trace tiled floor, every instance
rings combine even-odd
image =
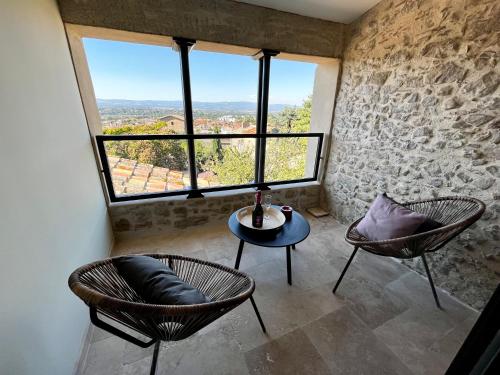
[[[285,251],[281,249],[261,248],[246,244],[240,269],[251,275],[256,281],[255,299],[268,330],[268,335],[263,334],[249,302],[242,305],[187,340],[163,344],[160,352],[157,374],[369,374],[443,374],[477,317],[477,313],[458,302],[443,292],[439,292],[443,310],[436,309],[427,280],[396,262],[360,251],[354,261],[336,295],[332,295],[331,290],[352,249],[343,239],[345,228],[329,217],[317,219],[308,216],[312,227],[311,235],[292,252],[293,286],[286,284]],[[177,253],[230,265],[234,264],[238,241],[227,229],[225,223],[181,231],[174,235],[132,239],[117,243],[113,254],[151,252]],[[148,374],[152,356],[152,348],[142,349],[94,328],[90,349],[87,356],[83,373],[87,375]]]

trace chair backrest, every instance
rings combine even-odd
[[[466,197],[444,197],[429,200],[405,203],[403,205],[415,211],[423,214],[445,225],[455,224],[470,219],[474,221],[474,217],[476,216],[480,217],[484,211],[485,207],[484,203],[474,198]]]
[[[402,205],[415,211],[426,215],[444,225],[440,228],[428,232],[420,233],[401,238],[381,241],[369,241],[357,232],[356,226],[362,218],[357,220],[349,226],[345,238],[348,242],[365,250],[379,255],[388,256],[399,258],[412,258],[420,255],[425,252],[431,252],[439,249],[456,236],[480,218],[485,209],[485,204],[478,199],[467,197],[444,197],[440,198],[432,199],[422,201],[402,203]]]
[[[176,255],[156,254],[145,254],[156,258],[166,263],[177,273],[180,278],[201,290],[205,295],[209,296],[212,302],[195,305],[155,305],[146,303],[126,282],[119,274],[110,258],[83,266],[73,272],[68,280],[71,290],[88,305],[102,314],[123,324],[148,337],[165,340],[179,340],[189,336],[234,308],[250,297],[254,290],[255,286],[253,279],[241,272],[222,265],[193,258],[189,258]]]

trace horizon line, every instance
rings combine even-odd
[[[113,100],[119,101],[146,102],[158,101],[156,102],[183,102],[183,99],[133,99],[113,98],[96,98],[96,100],[106,100],[110,101]],[[246,103],[253,104],[257,105],[257,102],[241,100],[227,101],[205,101],[193,100],[192,103]],[[300,106],[301,104],[274,103],[269,103],[269,105],[293,106]]]

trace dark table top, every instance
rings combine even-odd
[[[257,233],[250,232],[241,227],[236,217],[237,210],[229,217],[228,224],[229,228],[234,235],[244,241],[256,245],[266,247],[284,247],[296,244],[304,240],[310,234],[310,226],[308,222],[300,213],[293,211],[292,218],[291,220],[286,222],[280,231],[273,237],[263,237]],[[280,210],[280,206],[272,206]]]

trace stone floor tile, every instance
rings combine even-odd
[[[331,294],[328,284],[307,291],[285,284],[277,285],[268,284],[259,289],[256,295],[256,300],[262,307],[261,315],[269,331],[274,337],[282,335],[295,329],[303,326],[313,321],[326,314],[336,310],[343,306],[343,302]]]
[[[409,308],[409,304],[404,300],[383,287],[373,278],[357,275],[351,273],[343,279],[336,293],[338,297],[344,299],[346,303],[366,325],[373,329],[395,317]]]
[[[319,255],[315,251],[314,245],[310,242],[305,242],[297,246],[295,251],[291,251],[292,281],[293,285],[301,289],[306,290],[322,285],[327,284],[333,285],[334,281],[338,279],[339,273],[336,268],[328,263]],[[285,263],[285,259],[283,259],[283,263]]]
[[[94,342],[90,347],[87,357],[86,365],[83,374],[86,375],[116,375],[120,374],[121,370],[122,355],[124,349],[125,341],[117,337],[113,336],[108,338]]]
[[[438,310],[431,312],[422,313],[422,309],[412,308],[379,326],[374,330],[375,334],[391,347],[401,346],[400,343],[411,342],[411,345],[417,348],[426,349],[430,347],[433,343],[443,337],[456,326],[454,322],[447,317],[444,312]]]
[[[245,353],[245,358],[250,374],[263,374],[290,375],[295,374],[299,375],[330,374],[330,370],[306,335],[301,329],[297,329],[269,343],[263,345]]]
[[[447,368],[451,360],[463,341],[458,339],[465,336],[466,325],[470,326],[470,321],[474,318],[469,318],[461,322],[452,319],[448,313],[437,308],[433,311],[428,311],[415,307],[408,310],[391,320],[378,327],[374,331],[377,337],[382,341],[416,374],[442,374]],[[457,339],[453,340],[456,334]]]
[[[352,268],[350,267],[347,271],[349,275],[355,278],[359,276],[370,280],[382,287],[386,286],[387,284],[396,280],[411,272],[408,268],[393,258],[379,256],[359,249],[355,259],[351,264]]]
[[[120,375],[149,375],[152,361],[152,355],[151,355],[130,363],[124,364],[121,369]]]
[[[286,261],[278,259],[276,260],[272,260],[264,263],[258,264],[252,267],[243,269],[242,270],[254,279],[256,284],[256,288],[263,284],[270,283],[272,284],[277,283],[287,284],[287,280]]]
[[[97,327],[93,325],[91,325],[92,332],[91,335],[91,343],[96,342],[113,336],[112,334]]]
[[[175,342],[164,343],[160,349],[157,374],[160,375],[184,375],[188,374],[199,375],[208,375],[219,374],[221,375],[248,374],[243,353],[240,352],[238,345],[232,340],[228,340],[226,336],[220,331],[213,330],[202,334],[196,334],[186,340]]]
[[[350,256],[352,249],[343,239],[343,234],[338,233],[334,233],[330,232],[320,232],[308,238],[304,243],[309,243],[312,250],[318,255],[328,262],[328,264],[334,267],[340,273]]]
[[[391,259],[379,257],[360,250],[335,296],[332,288],[352,251],[352,246],[344,241],[345,228],[330,217],[318,218],[308,217],[311,224],[311,235],[292,252],[292,286],[287,285],[285,249],[264,248],[246,244],[239,268],[253,277],[256,283],[254,297],[267,328],[267,334],[263,334],[249,300],[189,338],[179,342],[163,343],[158,364],[158,374],[248,374],[247,362],[253,373],[335,373],[377,374],[408,373],[408,367],[416,374],[443,373],[475,320],[478,314],[440,290],[440,296],[445,310],[437,310],[427,280]],[[115,245],[113,254],[162,252],[177,254],[213,261],[233,267],[239,242],[229,231],[225,223],[207,225],[141,238],[120,239]],[[94,327],[84,374],[149,374],[153,348],[141,349]]]
[[[474,316],[465,320],[459,324],[453,329],[444,336],[436,341],[430,346],[429,351],[435,353],[440,356],[440,358],[448,364],[451,363],[461,346],[472,329],[478,317]]]
[[[358,375],[365,374],[412,374],[409,370],[382,341],[378,340],[371,330],[347,306],[325,316],[304,327],[304,331],[335,374],[335,369],[340,369],[342,374],[354,374]]]
[[[431,314],[437,311],[443,312],[449,320],[456,322],[461,322],[468,318],[477,316],[477,312],[449,295],[445,292],[438,288],[436,288],[442,308],[441,310],[437,308],[428,280],[415,272],[413,271],[407,273],[396,281],[387,284],[386,288],[396,295],[405,300],[411,305],[419,309],[423,316],[427,313]]]
[[[136,345],[129,342],[124,342],[124,347],[121,364],[129,364],[140,360],[144,358],[152,355],[153,353],[154,345],[147,348],[142,348]]]

